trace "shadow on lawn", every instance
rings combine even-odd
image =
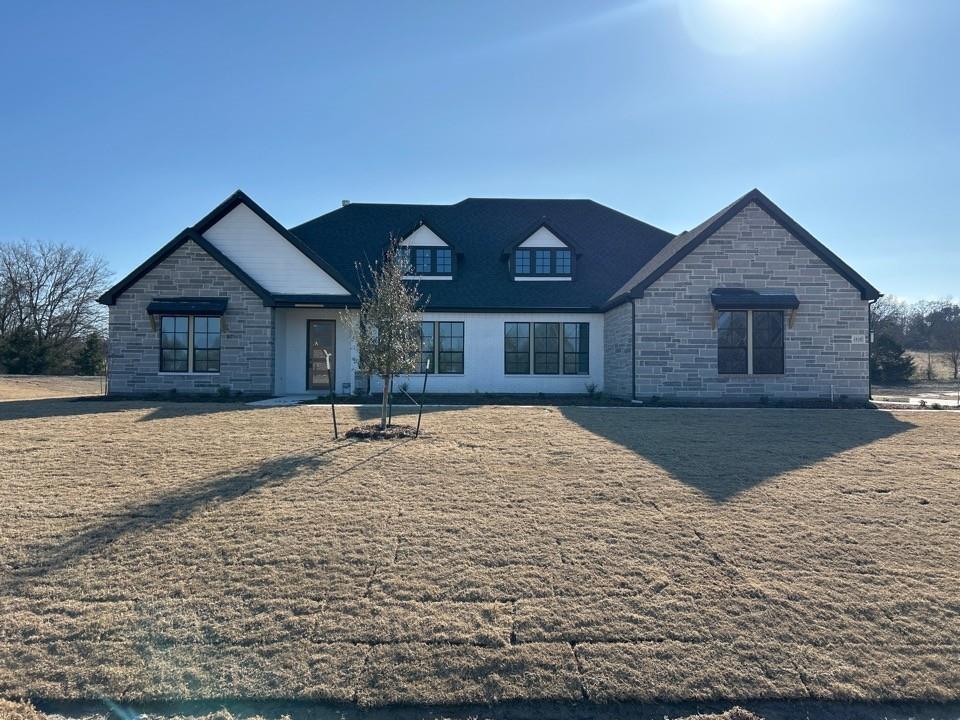
[[[723,502],[769,479],[799,468],[812,465],[843,452],[914,429],[915,425],[898,419],[890,413],[870,410],[804,410],[752,409],[737,410],[633,409],[572,408],[560,408],[565,417],[590,432],[614,442],[661,467],[676,479],[698,490],[715,501]]]
[[[34,553],[31,564],[15,570],[0,581],[0,591],[16,591],[31,579],[65,567],[75,559],[104,550],[119,539],[133,535],[143,535],[155,529],[185,521],[199,511],[231,502],[255,491],[277,485],[305,473],[315,471],[329,464],[329,455],[357,444],[351,441],[342,441],[338,445],[319,450],[282,456],[229,473],[215,475],[198,482],[155,497],[142,503],[130,505],[118,511],[115,516],[59,544],[39,549]],[[358,461],[322,479],[321,485],[325,485],[378,458],[407,441],[392,441]]]
[[[17,400],[0,402],[0,422],[4,421],[103,414],[133,410],[150,410],[137,421],[149,421],[226,412],[251,411],[259,409],[239,402],[201,402],[150,400],[105,400],[99,397],[89,398],[60,398]]]

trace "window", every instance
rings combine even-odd
[[[535,260],[535,272],[538,274],[551,274],[551,250],[537,250],[534,252]]]
[[[559,323],[534,323],[533,366],[535,374],[559,374],[559,352],[560,348],[559,331]]]
[[[202,373],[208,372],[213,374],[220,371],[220,317],[193,317],[193,372]]]
[[[505,354],[504,365],[506,374],[530,374],[530,324],[525,322],[505,322],[504,341]]]
[[[784,370],[784,319],[782,311],[723,311],[718,313],[717,327],[718,331],[718,372],[722,374],[782,374]]]
[[[718,331],[718,372],[724,374],[746,374],[748,370],[748,344],[747,315],[746,311],[719,312],[717,325]]]
[[[571,250],[554,248],[539,248],[531,249],[519,248],[514,251],[514,276],[535,274],[536,275],[556,277],[570,277],[572,273],[573,255]]]
[[[183,316],[161,316],[161,328],[160,345],[161,349],[160,372],[189,372],[189,317]]]
[[[438,348],[437,372],[441,374],[462,374],[464,370],[464,322],[437,322],[437,330],[439,339]]]
[[[434,357],[435,347],[435,322],[420,322],[420,350],[417,371],[419,373],[434,373],[436,370],[436,362]]]
[[[589,323],[563,323],[563,374],[589,374]]]
[[[194,373],[218,373],[220,368],[221,322],[220,317],[194,316],[160,316],[160,372]]]
[[[452,251],[448,248],[438,248],[436,251],[436,261],[435,266],[437,274],[452,274]]]
[[[752,311],[752,374],[782,374],[784,370],[784,348],[783,311]]]
[[[413,259],[412,263],[415,273],[420,274],[427,274],[432,272],[432,255],[431,248],[413,248]]]
[[[515,253],[515,274],[529,274],[531,269],[530,266],[530,252],[527,250],[517,250]]]

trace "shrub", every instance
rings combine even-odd
[[[913,359],[905,353],[904,347],[889,336],[883,335],[876,339],[870,361],[870,369],[871,377],[877,381],[891,383],[905,383],[915,370],[915,364]]]

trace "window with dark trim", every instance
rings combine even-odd
[[[752,374],[784,374],[784,315],[782,311],[758,311],[751,311],[752,319]]]
[[[435,347],[435,323],[431,321],[420,323],[420,348],[418,360],[417,373],[432,373],[436,372]]]
[[[548,248],[517,248],[513,254],[513,270],[514,276],[520,276],[571,277],[573,266],[573,255],[570,249]]]
[[[452,251],[448,248],[437,248],[436,251],[435,258],[436,262],[435,267],[437,274],[448,274],[452,273]]]
[[[515,274],[529,274],[531,270],[530,259],[530,250],[519,249],[515,251],[514,262]]]
[[[550,274],[552,270],[551,263],[551,258],[552,254],[550,250],[539,249],[534,251],[534,255],[535,265],[534,269],[536,274]]]
[[[415,247],[410,248],[410,273],[417,275],[453,275],[453,253],[451,248],[443,247]]]
[[[198,316],[193,318],[193,372],[202,373],[215,373],[220,371],[220,329],[221,323],[219,317],[212,317]]]
[[[504,329],[504,364],[505,374],[530,374],[530,324],[526,322],[506,322]]]
[[[563,374],[589,374],[589,323],[563,323]]]
[[[717,312],[718,374],[784,374],[784,315],[782,310],[738,310]]]
[[[559,374],[560,362],[559,354],[560,348],[560,342],[559,323],[534,323],[533,336],[533,373],[538,374]]]
[[[462,374],[464,370],[464,322],[448,322],[442,321],[437,323],[438,348],[437,369],[438,374]]]
[[[181,372],[185,373],[189,371],[189,316],[160,316],[160,372]]]

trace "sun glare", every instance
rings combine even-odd
[[[835,8],[839,0],[679,0],[679,9],[685,26],[692,39],[705,50],[721,54],[732,55],[748,53],[764,45],[783,41],[813,30],[827,19],[829,10]]]

